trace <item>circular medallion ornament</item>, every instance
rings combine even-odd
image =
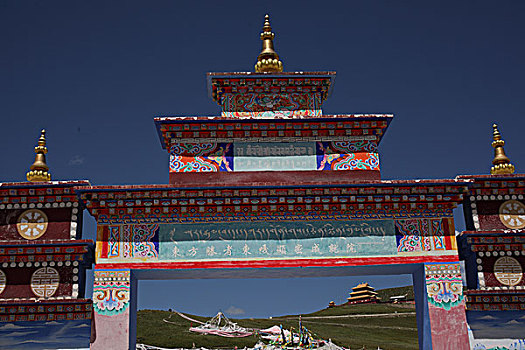
[[[59,274],[57,270],[51,267],[44,267],[36,270],[33,274],[31,278],[31,289],[36,296],[45,298],[53,296],[57,290],[59,285]]]
[[[6,277],[5,273],[1,270],[0,271],[0,295],[5,290],[6,284]]]
[[[523,271],[521,265],[518,260],[512,257],[504,256],[497,259],[494,265],[494,273],[497,280],[501,283],[508,286],[514,286],[518,284],[522,279],[523,275]]]
[[[509,200],[500,205],[499,212],[499,216],[502,223],[507,227],[511,229],[521,229],[525,227],[525,205],[519,201],[513,200]]]
[[[46,215],[43,211],[36,209],[30,209],[23,212],[19,217],[17,223],[17,229],[19,234],[23,237],[27,239],[32,240],[36,239],[42,236],[46,231],[48,224],[48,219]]]

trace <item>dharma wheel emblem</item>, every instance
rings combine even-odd
[[[48,219],[45,213],[40,210],[36,209],[30,209],[23,212],[19,217],[17,223],[17,229],[19,234],[23,237],[29,240],[33,240],[38,238],[42,236],[46,231],[48,224]]]
[[[6,284],[6,277],[5,273],[1,270],[0,271],[0,294],[5,290]]]
[[[502,223],[507,227],[511,229],[520,229],[525,227],[525,205],[519,201],[513,200],[509,200],[500,205],[499,211],[499,216]]]
[[[506,257],[508,256],[497,259],[494,265],[494,274],[497,280],[501,283],[508,286],[514,286],[518,284],[522,280],[523,272],[522,268],[518,260],[512,257]]]
[[[45,298],[53,296],[57,290],[59,286],[59,274],[57,270],[51,267],[44,267],[36,270],[33,274],[31,278],[31,289],[36,296]]]

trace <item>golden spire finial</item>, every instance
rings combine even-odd
[[[258,60],[255,66],[255,73],[263,73],[270,72],[268,73],[283,72],[283,66],[277,54],[274,50],[273,44],[274,34],[270,25],[269,19],[269,15],[266,13],[263,31],[260,35],[261,40],[263,41],[263,48],[257,59]]]
[[[46,142],[45,135],[45,130],[41,130],[41,135],[38,141],[38,146],[35,147],[35,151],[36,155],[35,158],[35,162],[31,165],[30,170],[26,175],[28,181],[33,182],[42,182],[51,180],[51,174],[48,172],[49,168],[46,163],[45,156],[47,152]]]
[[[491,169],[491,175],[509,174],[513,174],[515,170],[514,165],[510,164],[510,159],[506,155],[503,147],[505,143],[501,138],[501,135],[497,127],[497,124],[493,124],[493,139],[492,146],[494,149],[494,158],[492,162],[493,166]]]

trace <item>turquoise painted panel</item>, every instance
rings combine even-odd
[[[160,225],[159,236],[159,260],[184,260],[235,259],[325,257],[393,256],[397,254],[397,249],[394,225],[393,220],[363,220],[359,221],[305,222],[250,222],[222,224],[168,224]]]
[[[235,171],[254,171],[277,170],[316,170],[317,162],[315,142],[298,142],[294,143],[272,142],[262,142],[258,143],[234,143],[234,167]]]
[[[299,240],[294,239],[281,241],[276,240],[216,241],[196,241],[162,242],[160,248],[160,260],[166,260],[183,259],[181,260],[232,259],[284,258],[301,258],[340,257],[389,256],[396,255],[397,251],[394,236],[371,236],[369,237],[351,237],[303,239]]]
[[[271,171],[282,170],[291,171],[316,170],[316,156],[290,156],[285,158],[277,157],[240,157],[234,158],[234,165],[235,171]]]
[[[234,142],[234,157],[266,157],[273,156],[271,157],[292,156],[316,156],[316,142],[242,142]]]

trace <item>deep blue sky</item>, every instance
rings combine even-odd
[[[525,1],[432,2],[412,1],[221,1],[14,1],[0,1],[0,117],[2,121],[0,144],[0,181],[25,181],[25,174],[34,159],[33,149],[42,127],[48,130],[48,161],[54,180],[87,179],[94,185],[119,184],[168,183],[168,155],[161,148],[152,119],[156,115],[217,115],[220,108],[207,96],[205,74],[209,71],[251,71],[261,48],[259,37],[265,12],[269,13],[276,37],[275,46],[287,71],[336,70],[337,76],[332,96],[324,104],[324,113],[393,113],[395,117],[380,146],[382,174],[384,179],[427,178],[449,178],[461,174],[487,174],[490,168],[492,123],[497,122],[507,144],[506,149],[518,172],[523,172],[525,153],[522,138],[525,122]],[[343,301],[351,286],[369,277],[324,279],[321,284],[307,280],[253,281],[181,281],[157,285],[151,282],[141,284],[140,307],[176,307],[197,313],[210,313],[233,306],[246,310],[244,317],[291,312],[293,302],[260,303],[261,299],[275,288],[275,283],[290,285],[290,297],[297,296],[296,304],[308,310],[324,307],[329,300]],[[93,221],[86,220],[86,237],[94,237]],[[209,295],[195,295],[195,289],[215,291]],[[376,287],[394,283],[374,280]],[[298,297],[306,287],[310,295]],[[246,293],[252,293],[250,298],[241,303]],[[169,298],[176,291],[178,300]]]

